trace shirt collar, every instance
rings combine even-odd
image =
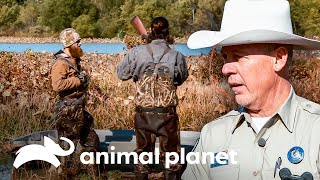
[[[167,41],[164,39],[154,39],[156,40],[152,40],[151,44],[152,43],[158,44],[163,43],[167,44]]]
[[[298,107],[298,100],[297,96],[294,91],[292,86],[291,85],[290,93],[288,97],[281,107],[278,110],[272,117],[279,115],[283,123],[289,132],[293,133],[295,119],[297,107]],[[245,121],[249,122],[250,123],[251,122],[251,118],[249,114],[247,113],[246,112],[244,107],[241,107],[235,111],[239,112],[237,117],[233,123],[232,128],[232,133]]]
[[[77,66],[78,64],[77,59],[73,58],[69,56],[62,50],[61,50],[53,55],[57,58],[65,58],[69,60],[73,65]]]
[[[279,109],[277,113],[280,117],[282,121],[288,130],[289,132],[293,132],[295,120],[297,107],[298,107],[298,98],[294,91],[293,87],[291,86],[290,94],[286,101],[285,102]]]

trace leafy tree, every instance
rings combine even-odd
[[[221,22],[223,13],[223,9],[225,2],[225,0],[201,0],[197,3],[199,4],[194,5],[195,13],[194,26],[195,30],[203,29],[212,30],[220,30]]]
[[[153,18],[159,16],[164,16],[166,13],[166,3],[164,2],[160,2],[156,0],[152,0],[154,1],[145,1],[144,3],[138,4],[135,7],[133,12],[128,16],[127,17],[123,16],[125,21],[127,22],[126,25],[126,29],[127,33],[132,34],[136,34],[136,30],[134,28],[130,23],[131,19],[135,16],[138,15],[142,20],[146,28],[150,28],[150,24]]]
[[[49,26],[54,32],[58,32],[64,29],[64,28],[71,27],[71,23],[79,16],[83,14],[88,14],[92,19],[96,20],[98,16],[98,12],[95,6],[88,1],[84,0],[67,0],[69,1],[63,0],[44,0],[44,1],[40,9],[40,21],[42,25]]]
[[[292,0],[294,1],[290,1],[292,21],[295,33],[302,35],[305,35],[310,37],[315,36],[320,36],[320,25],[319,27],[320,21],[320,1],[318,0]]]
[[[96,37],[97,35],[97,29],[94,25],[94,23],[90,16],[86,14],[83,14],[75,19],[72,23],[72,27],[77,30],[81,37]]]
[[[135,15],[139,15],[137,14],[133,15],[134,10],[135,10],[137,5],[142,2],[138,1],[140,0],[126,0],[124,4],[121,7],[121,13],[120,18],[123,24],[123,30],[126,31],[131,28],[131,32],[134,32],[133,28],[129,25],[130,23],[131,17],[132,19]]]
[[[12,0],[1,0],[0,3],[1,8],[2,6],[6,6],[10,7],[18,3],[20,1]]]
[[[124,25],[123,24],[124,21],[120,18],[116,16],[107,16],[103,18],[98,20],[97,25],[96,23],[98,30],[99,34],[98,36],[106,38],[111,38],[116,37],[118,33],[122,31]]]
[[[115,13],[116,11],[119,15],[120,11],[120,7],[124,4],[125,0],[93,0],[94,2],[92,3],[96,4],[96,5],[100,12],[100,17],[103,17],[105,15],[111,15]]]
[[[188,0],[181,0],[174,3],[172,3],[168,8],[167,6],[168,12],[171,12],[164,15],[168,18],[170,25],[170,33],[176,36],[183,36],[187,35],[191,32],[193,31],[192,9],[192,5],[190,1]]]
[[[133,26],[130,23],[131,18],[137,15],[140,17],[144,24],[147,29],[150,28],[150,24],[153,18],[159,16],[163,16],[168,19],[170,24],[171,34],[177,36],[183,36],[189,33],[192,29],[192,11],[191,4],[190,0],[150,0],[152,1],[127,0],[121,8],[122,12],[120,17],[124,25],[123,30],[128,34],[135,34],[137,33]]]
[[[100,14],[100,19],[97,21],[96,26],[98,29],[99,34],[97,35],[100,37],[111,38],[116,37],[118,33],[122,31],[123,23],[124,21],[119,17],[121,13],[121,6],[124,4],[125,0],[94,0],[97,1],[97,6],[99,10]]]
[[[187,36],[193,32],[201,29],[216,30],[220,29],[223,12],[223,8],[226,0],[66,0],[0,0],[0,33],[13,34],[16,32],[28,33],[29,36],[38,35],[40,31],[45,35],[59,32],[65,28],[69,27],[73,27],[80,31],[82,36],[89,37],[105,37],[112,38],[117,36],[121,33],[137,35],[136,31],[130,23],[131,18],[137,15],[139,15],[148,31],[151,20],[157,16],[164,16],[169,20],[171,34],[175,36]],[[315,36],[320,36],[320,0],[289,0],[291,7],[291,14],[294,31],[297,34],[310,37]]]
[[[18,21],[21,21],[24,25],[28,27],[33,26],[35,26],[37,22],[37,20],[39,16],[39,9],[36,1],[34,0],[28,0],[25,6],[22,7],[20,11],[20,15],[18,19]]]
[[[1,30],[5,30],[4,31],[9,29],[11,24],[17,20],[19,14],[20,8],[20,7],[16,4],[10,7],[6,5],[0,7],[0,20]]]

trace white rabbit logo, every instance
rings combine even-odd
[[[67,156],[73,153],[73,152],[75,148],[74,143],[70,140],[68,138],[62,137],[59,139],[66,141],[70,146],[69,150],[65,151],[61,147],[48,137],[44,136],[44,145],[33,144],[25,146],[18,150],[16,153],[17,156],[14,162],[13,166],[17,169],[26,162],[34,160],[41,160],[50,163],[57,168],[61,164],[57,157],[54,155],[61,156]]]

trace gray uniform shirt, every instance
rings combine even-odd
[[[182,179],[187,180],[193,180],[197,179],[202,180],[212,179],[217,180],[248,180],[263,179],[265,180],[280,179],[278,168],[274,179],[275,165],[279,157],[283,160],[279,169],[285,168],[289,168],[292,174],[299,175],[307,171],[313,174],[314,179],[320,179],[320,123],[320,105],[300,97],[295,94],[292,87],[288,98],[278,111],[264,126],[257,135],[250,125],[251,119],[249,114],[245,112],[243,108],[238,110],[232,111],[216,120],[211,122],[203,127],[200,138],[194,152],[217,152],[234,150],[238,154],[234,157],[237,164],[230,164],[218,166],[211,166],[209,158],[206,158],[206,164],[188,164]],[[304,156],[301,162],[296,164],[289,162],[287,155],[290,149],[295,146],[300,146],[304,151]],[[262,147],[258,145],[258,140],[262,138],[267,142]]]
[[[142,45],[135,47],[129,51],[118,65],[117,70],[118,77],[122,80],[127,80],[133,78],[134,81],[137,81],[143,74],[148,66],[154,62],[154,59],[159,60],[169,46],[166,41],[162,39],[157,39],[159,40],[154,40],[149,44],[152,51],[153,59],[148,50],[147,45]],[[169,73],[176,84],[176,85],[180,85],[186,80],[188,76],[188,72],[187,65],[185,59],[183,55],[177,51],[172,49],[166,53],[162,58],[160,62],[161,64],[169,68]]]

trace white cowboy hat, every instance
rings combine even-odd
[[[294,49],[320,49],[320,41],[309,39],[293,34],[290,13],[290,7],[287,0],[228,0],[225,4],[221,27],[221,31],[213,31],[203,30],[193,33],[189,38],[187,44],[190,49],[194,49],[215,46],[225,46],[258,43],[265,43],[288,44],[294,45]]]

